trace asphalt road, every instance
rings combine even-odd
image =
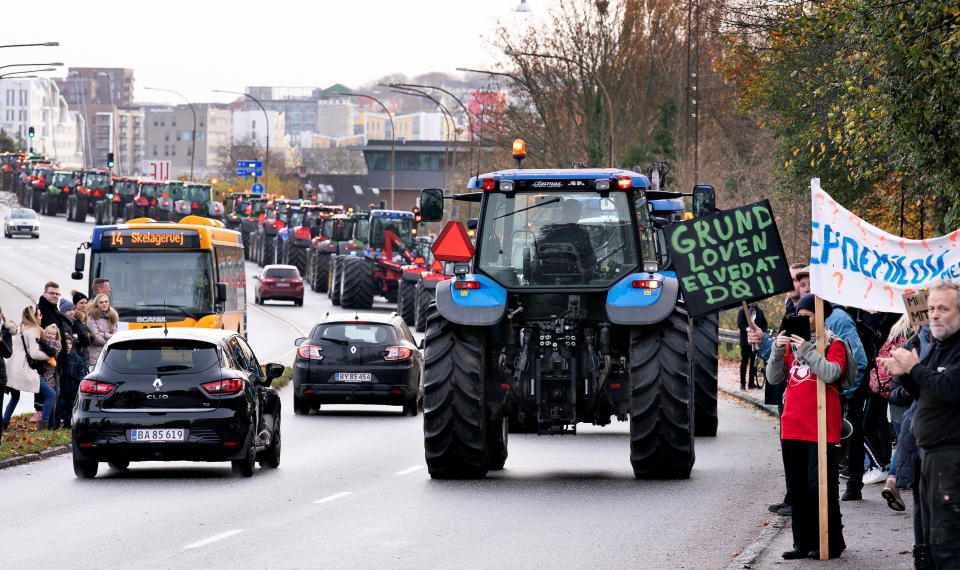
[[[424,465],[421,418],[401,417],[399,407],[325,406],[321,415],[293,416],[291,389],[284,389],[283,452],[280,470],[256,472],[252,479],[232,478],[228,463],[140,463],[121,473],[102,465],[99,478],[84,482],[73,477],[69,455],[0,471],[0,512],[4,514],[2,560],[5,568],[47,565],[63,568],[307,567],[488,568],[723,568],[758,535],[768,516],[766,504],[779,500],[783,487],[775,422],[753,409],[721,398],[719,437],[697,439],[697,462],[689,481],[634,481],[630,467],[627,424],[618,423],[602,428],[581,425],[577,436],[549,437],[511,434],[506,469],[478,482],[430,481]],[[90,226],[44,217],[41,239],[0,240],[0,277],[26,291],[39,293],[47,279],[58,280],[68,292],[75,244],[89,238]],[[249,338],[261,361],[291,362],[294,341],[330,308],[325,297],[308,291],[303,308],[278,303],[249,307]],[[248,262],[248,276],[258,269]]]

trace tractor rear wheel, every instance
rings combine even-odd
[[[692,359],[691,364],[694,389],[694,432],[696,436],[716,437],[718,424],[717,409],[718,363],[718,314],[713,314],[691,320],[692,340]]]
[[[307,250],[301,247],[290,245],[288,252],[288,263],[296,267],[302,276],[304,275],[306,270],[306,260]]]
[[[314,261],[314,290],[320,292],[326,292],[328,287],[330,262],[332,256],[329,254],[320,254],[314,251],[313,255]]]
[[[331,269],[329,274],[328,289],[327,293],[333,305],[338,307],[341,303],[340,298],[342,275],[342,269],[345,256],[337,255],[331,261]]]
[[[276,242],[272,237],[266,236],[263,241],[263,245],[261,261],[261,267],[275,263],[276,251]]]
[[[423,333],[426,329],[426,322],[430,303],[434,300],[435,294],[435,290],[424,287],[420,281],[416,287],[415,331]]]
[[[399,283],[398,290],[397,310],[398,314],[405,322],[409,326],[415,326],[416,304],[416,281],[401,279]]]
[[[679,305],[667,319],[655,327],[632,327],[630,333],[629,372],[631,389],[630,412],[631,462],[636,479],[685,479],[689,477],[695,459],[693,427],[693,389],[688,360],[690,336],[686,311]]]
[[[75,221],[85,223],[89,212],[89,200],[78,200],[76,210],[76,216]]]
[[[485,477],[489,467],[486,430],[488,425],[484,399],[483,376],[486,358],[484,329],[453,324],[444,318],[432,306],[426,338],[424,384],[424,441],[426,461],[430,476],[435,479],[473,479]]]
[[[342,266],[342,287],[340,295],[341,306],[346,309],[368,309],[372,308],[374,296],[374,270],[372,262],[362,258],[346,257]]]

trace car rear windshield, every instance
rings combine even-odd
[[[111,346],[104,357],[104,364],[115,372],[134,374],[146,374],[185,371],[202,371],[218,363],[218,351],[215,345],[206,342],[176,339],[158,339],[156,340],[140,340],[117,343]]]
[[[383,324],[363,323],[351,322],[349,323],[330,323],[318,325],[313,334],[312,341],[319,341],[323,340],[356,343],[365,343],[380,344],[396,342],[397,336],[392,326]]]
[[[294,268],[273,268],[265,270],[264,277],[275,278],[295,278],[300,277],[298,270]]]

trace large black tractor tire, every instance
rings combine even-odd
[[[76,197],[72,195],[67,198],[66,203],[66,207],[65,216],[67,221],[74,221],[76,208]]]
[[[486,463],[488,470],[494,471],[503,469],[508,456],[508,420],[500,414],[491,414],[487,421],[486,433],[487,453],[487,458]]]
[[[94,205],[94,212],[95,226],[104,225],[105,221],[104,220],[104,202],[96,202]]]
[[[48,205],[49,203],[49,195],[45,193],[40,195],[39,200],[39,204],[38,213],[42,215],[49,215]]]
[[[387,280],[385,283],[385,290],[383,294],[384,297],[388,303],[397,303],[399,291],[398,292],[399,284],[399,280]]]
[[[271,237],[264,237],[263,243],[262,254],[260,262],[261,267],[275,263],[276,253],[276,241]]]
[[[340,296],[341,306],[346,309],[372,309],[375,291],[374,282],[374,270],[373,263],[363,258],[346,257],[342,266],[343,277],[341,281],[342,285]]]
[[[693,425],[693,388],[688,359],[690,340],[687,315],[684,307],[678,306],[668,318],[657,326],[633,327],[630,332],[629,372],[631,389],[630,414],[631,462],[636,479],[685,479],[689,477],[695,459]]]
[[[426,462],[430,476],[435,479],[473,479],[485,477],[490,463],[487,451],[487,416],[485,408],[483,381],[486,357],[484,332],[482,328],[457,325],[447,321],[432,306],[426,337],[424,387],[424,441]]]
[[[128,221],[135,218],[135,207],[133,203],[128,203],[123,206],[123,215],[122,217],[124,222]]]
[[[314,290],[320,292],[326,292],[328,287],[330,263],[332,256],[329,254],[321,254],[314,252],[313,255],[314,258],[313,279]]]
[[[340,306],[341,302],[340,293],[341,293],[342,271],[344,263],[344,256],[336,255],[331,262],[331,268],[327,292],[333,306]]]
[[[415,326],[416,306],[416,282],[414,281],[401,279],[398,288],[397,313],[405,322],[409,326]]]
[[[718,314],[714,314],[691,320],[692,340],[692,349],[691,362],[694,390],[694,434],[698,436],[715,437],[717,433],[718,421],[717,408],[718,368]]]
[[[288,252],[289,256],[288,257],[287,263],[296,267],[302,276],[304,275],[307,267],[306,258],[308,250],[301,247],[290,246]]]
[[[89,212],[89,200],[78,200],[77,205],[75,222],[85,223]]]
[[[426,329],[426,324],[430,303],[434,300],[435,294],[435,290],[424,287],[418,283],[416,290],[415,329],[418,332],[424,332]]]

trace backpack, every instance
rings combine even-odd
[[[840,379],[839,386],[841,392],[845,391],[851,388],[856,384],[858,372],[857,363],[849,342],[844,339],[837,337],[831,337],[830,341],[835,340],[843,343],[846,354],[846,370],[844,376]]]

